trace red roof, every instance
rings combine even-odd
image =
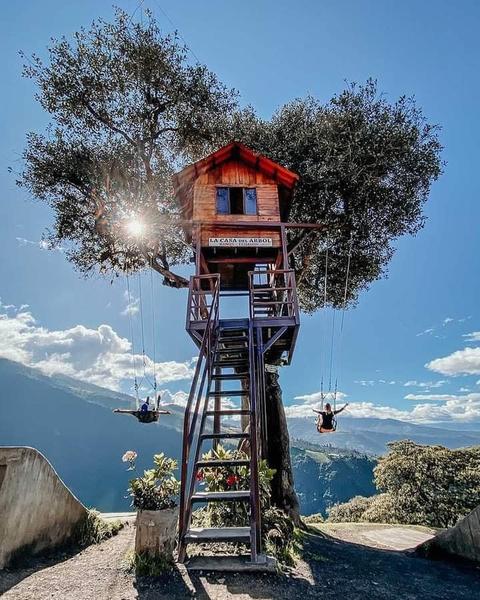
[[[173,176],[174,190],[182,210],[187,218],[191,218],[191,192],[193,182],[201,175],[232,159],[239,160],[252,167],[264,173],[286,188],[291,190],[300,176],[268,158],[257,153],[243,144],[234,141],[219,149],[208,156],[188,166]]]

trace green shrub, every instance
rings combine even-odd
[[[310,524],[323,523],[325,520],[322,514],[320,513],[317,513],[313,514],[303,518],[303,519],[306,524]]]
[[[123,527],[123,524],[119,521],[106,521],[101,518],[99,511],[93,510],[88,510],[87,515],[83,522],[80,524],[74,537],[79,545],[86,546],[92,544],[97,544],[116,535]]]
[[[396,524],[411,524],[445,528],[450,527],[480,504],[480,447],[476,447],[452,450],[439,446],[423,446],[410,441],[400,441],[389,444],[389,452],[379,460],[374,472],[376,486],[381,493],[369,498],[356,497],[345,503],[333,506],[327,511],[329,522],[376,522]]]
[[[295,561],[295,557],[297,553],[297,545],[295,535],[295,528],[291,518],[283,511],[277,507],[271,506],[262,511],[262,538],[264,549],[266,553],[275,557],[281,562],[288,565],[293,565]]]
[[[382,493],[366,516],[376,519],[386,517],[390,523],[402,523],[417,524],[435,527],[450,527],[480,504],[480,446],[453,450],[440,446],[423,446],[407,440],[389,444],[390,451],[380,459],[374,473],[377,489]]]
[[[327,509],[328,519],[329,522],[359,522],[363,520],[363,516],[365,512],[371,505],[375,497],[370,497],[356,496],[347,502],[335,505]]]
[[[177,498],[180,488],[180,482],[175,478],[173,474],[177,467],[177,462],[161,453],[154,456],[154,461],[155,467],[149,470],[145,470],[143,476],[130,480],[129,493],[132,499],[131,506],[137,509],[146,510],[161,510],[170,508],[174,508],[177,504]]]

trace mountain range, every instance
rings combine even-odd
[[[64,376],[46,376],[39,371],[5,359],[0,359],[0,445],[24,445],[36,447],[48,458],[64,481],[83,503],[103,511],[119,511],[128,509],[129,503],[126,490],[131,476],[121,458],[126,450],[134,450],[138,453],[137,468],[139,472],[151,466],[151,457],[160,451],[175,458],[180,459],[183,418],[183,408],[173,404],[169,405],[172,414],[161,418],[158,424],[142,425],[131,416],[113,414],[112,408],[131,408],[132,397]],[[355,495],[372,495],[375,491],[372,480],[376,454],[384,452],[388,441],[407,437],[421,443],[440,443],[453,447],[480,444],[480,433],[462,432],[402,423],[394,420],[368,419],[355,419],[343,417],[340,424],[342,430],[333,436],[322,436],[317,433],[312,419],[289,419],[289,428],[292,439],[292,461],[297,490],[303,514],[322,512],[335,502],[343,502]]]

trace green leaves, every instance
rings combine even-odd
[[[188,63],[187,52],[176,34],[163,35],[149,11],[145,23],[134,23],[126,13],[118,9],[114,22],[94,21],[90,29],[79,29],[72,42],[64,38],[52,41],[47,63],[34,56],[25,63],[24,76],[34,80],[38,87],[38,100],[53,121],[45,134],[30,134],[24,154],[25,169],[18,179],[35,197],[50,204],[55,212],[55,223],[50,235],[55,244],[70,242],[68,257],[82,273],[133,270],[152,266],[163,275],[169,285],[183,286],[185,281],[170,272],[171,265],[182,264],[190,258],[183,231],[177,220],[179,211],[172,201],[171,174],[191,157],[207,153],[213,138],[219,135],[220,124],[236,105],[236,92],[227,89],[206,66]],[[123,230],[124,221],[132,214],[139,214],[150,226],[142,240],[127,239]]]
[[[329,512],[329,521],[360,521],[416,524],[437,527],[450,527],[480,504],[480,447],[451,450],[440,446],[423,446],[407,440],[389,443],[390,452],[380,458],[374,472],[376,486],[382,493],[370,498],[355,497],[347,503],[334,506]]]
[[[439,128],[428,123],[412,98],[403,97],[390,103],[378,91],[376,82],[368,80],[364,86],[351,85],[324,105],[311,96],[292,101],[279,109],[269,121],[259,119],[250,111],[242,111],[232,122],[233,136],[299,174],[300,178],[294,193],[289,221],[323,223],[329,226],[327,233],[317,234],[307,239],[293,254],[301,306],[306,312],[313,312],[323,305],[323,296],[326,247],[329,251],[328,304],[339,307],[343,301],[350,236],[354,239],[347,303],[354,303],[360,291],[372,282],[386,274],[386,268],[394,250],[394,241],[401,235],[416,233],[424,224],[423,206],[428,196],[432,182],[441,175],[442,163],[440,157],[442,148],[438,138]]]
[[[130,495],[132,499],[132,506],[138,509],[147,510],[161,510],[169,508],[173,508],[177,504],[176,499],[180,490],[180,482],[172,475],[177,468],[177,461],[167,457],[162,453],[154,456],[154,463],[155,467],[153,469],[145,470],[143,476],[131,480],[129,488]]]

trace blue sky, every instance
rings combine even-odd
[[[279,106],[295,97],[311,93],[325,101],[344,87],[344,80],[362,82],[373,76],[390,99],[413,93],[430,121],[441,124],[446,174],[434,185],[426,210],[428,218],[425,228],[414,238],[400,239],[387,279],[374,283],[346,315],[342,357],[334,362],[340,389],[352,404],[351,415],[393,416],[419,421],[480,422],[480,335],[467,335],[480,330],[480,263],[480,205],[478,201],[479,129],[478,109],[480,53],[477,33],[480,22],[480,5],[476,2],[367,0],[305,1],[294,3],[283,0],[245,1],[241,3],[144,0],[167,32],[176,26],[197,57],[217,73],[224,82],[239,89],[243,102],[252,104],[266,118]],[[126,314],[125,282],[79,278],[61,251],[42,250],[39,240],[52,219],[50,211],[17,188],[6,168],[21,169],[20,157],[28,130],[42,131],[49,119],[34,100],[32,83],[21,78],[20,49],[43,56],[50,37],[71,33],[97,16],[111,17],[112,9],[109,1],[26,0],[20,8],[13,2],[3,2],[0,35],[2,74],[0,161],[0,297],[2,302],[0,326],[0,354],[52,372],[61,372],[123,389],[131,387],[128,358],[129,319]],[[194,348],[183,329],[186,293],[163,288],[154,280],[157,318],[156,349],[163,385],[173,393],[187,390]],[[285,403],[292,414],[307,415],[316,399],[321,375],[319,342],[322,322],[332,315],[304,317],[293,366],[282,370]],[[145,299],[146,352],[152,354],[151,306]],[[139,2],[117,0],[116,4],[132,13]],[[140,325],[138,312],[132,315],[138,350]],[[143,277],[144,297],[150,294],[150,276]],[[138,280],[132,280],[133,296],[137,297]]]

